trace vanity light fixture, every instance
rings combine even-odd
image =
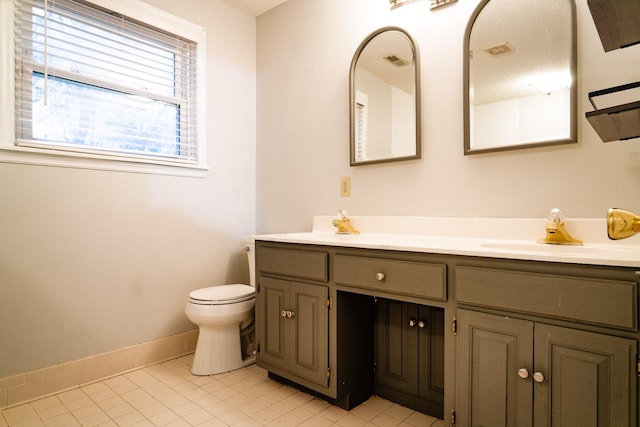
[[[432,10],[457,2],[457,0],[431,0],[431,8]]]
[[[389,0],[390,6],[390,10],[393,10],[401,6],[403,6],[411,3],[415,3],[424,0]]]
[[[390,5],[392,10],[405,5],[412,3],[418,2],[424,0],[389,0]],[[457,0],[430,0],[431,4],[430,6],[432,10],[444,6],[457,2]]]

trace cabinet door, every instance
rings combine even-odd
[[[293,338],[287,336],[287,330],[285,329],[287,318],[282,316],[283,311],[289,310],[289,298],[290,282],[264,277],[260,277],[260,288],[256,304],[256,315],[260,347],[257,358],[258,365],[266,368],[273,367],[287,369],[289,362],[287,358],[287,342]]]
[[[424,326],[419,325],[419,396],[442,405],[444,393],[444,310],[440,308],[424,306],[419,306],[419,313],[418,317],[419,321],[424,322]]]
[[[520,368],[529,369],[533,364],[533,322],[458,309],[457,368],[457,382],[458,388],[456,410],[457,426],[489,427],[524,427],[532,425],[532,388],[530,379],[521,379],[518,374]]]
[[[292,318],[294,322],[290,324],[294,328],[293,333],[291,361],[290,371],[294,374],[307,379],[315,383],[326,386],[328,385],[328,303],[328,288],[324,286],[312,285],[300,283],[291,283],[291,295],[294,314]]]
[[[378,299],[376,305],[376,319],[375,332],[376,342],[375,347],[376,357],[375,362],[376,384],[418,397],[418,328],[409,324],[410,319],[416,322],[419,314],[417,305],[392,300]]]
[[[638,343],[634,340],[546,325],[536,324],[535,331],[535,370],[545,377],[541,382],[534,382],[534,422],[536,427],[607,427],[636,426],[636,415],[630,406],[630,402],[636,402],[636,390],[635,357]]]

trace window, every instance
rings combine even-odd
[[[15,48],[13,108],[13,139],[6,134],[0,135],[0,149],[7,148],[7,138],[12,140],[12,149],[20,153],[39,154],[97,160],[102,165],[108,163],[157,165],[204,169],[204,135],[198,121],[204,100],[198,99],[198,84],[203,71],[204,30],[140,2],[128,0],[16,0],[13,9],[13,34],[4,34],[5,40],[12,37]],[[6,28],[9,5],[4,4],[1,24]],[[97,3],[109,4],[108,10]],[[5,65],[9,62],[3,53]]]

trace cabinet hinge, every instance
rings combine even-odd
[[[333,308],[333,301],[332,297],[329,297],[326,302],[326,306],[330,309]]]
[[[637,375],[640,379],[640,356],[638,353],[636,356]]]
[[[456,335],[457,333],[457,317],[455,316],[453,316],[451,324],[451,329],[453,333],[453,335]]]
[[[326,377],[329,382],[331,379],[331,368],[329,368],[331,367],[327,368]]]
[[[454,427],[456,426],[456,413],[455,408],[452,408],[451,411],[451,426]]]

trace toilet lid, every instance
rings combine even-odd
[[[189,300],[195,303],[206,304],[218,303],[227,304],[245,301],[255,297],[255,288],[251,286],[240,284],[230,284],[210,287],[194,290],[189,295]]]

